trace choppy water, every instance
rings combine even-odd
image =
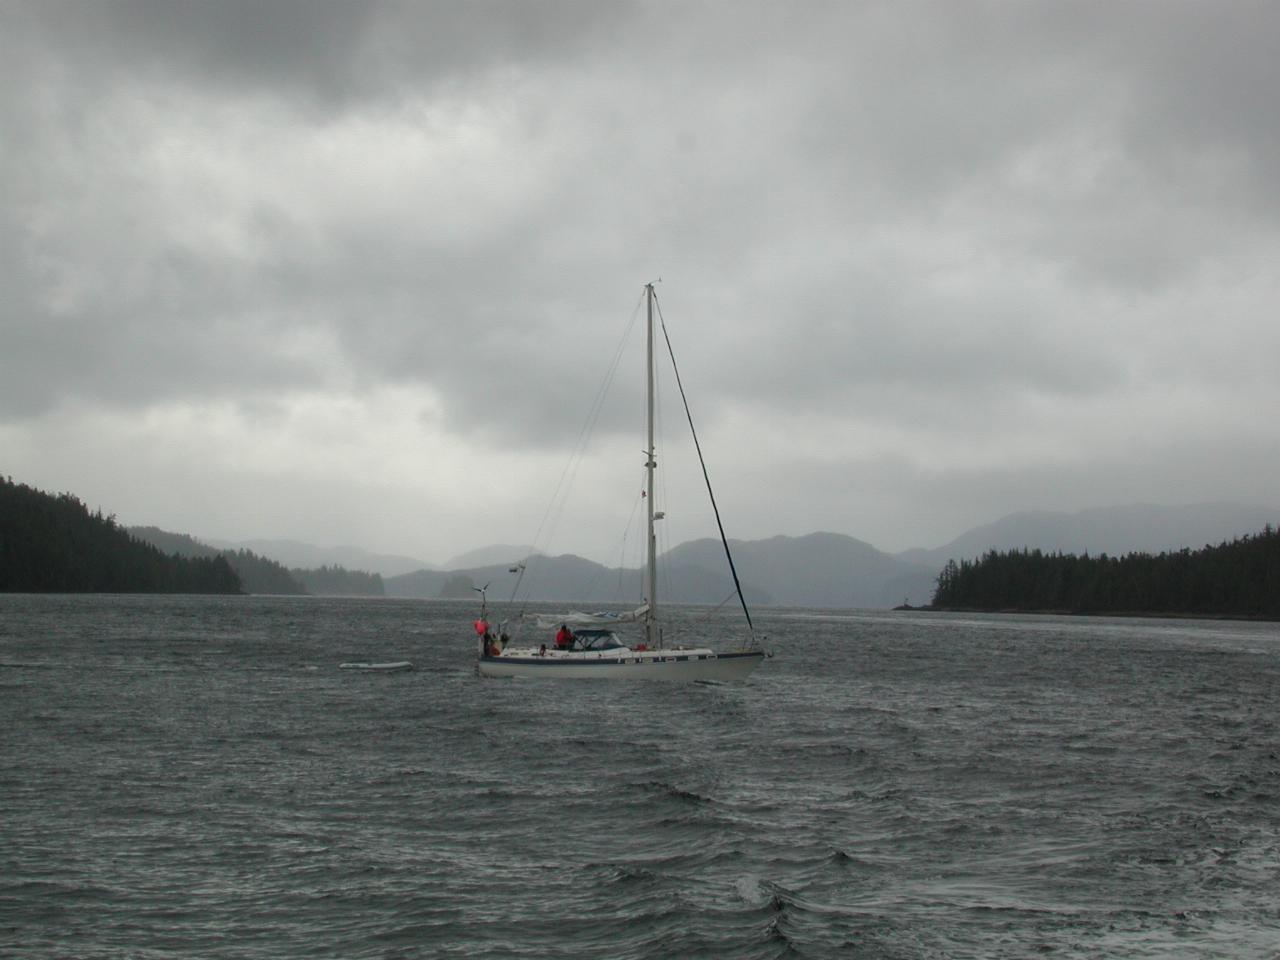
[[[473,674],[468,606],[443,603],[245,598],[38,597],[0,597],[0,954],[27,957],[904,957],[1275,957],[1280,947],[1280,630],[1276,625],[759,611],[777,654],[744,686],[480,680]],[[412,659],[416,673],[372,674],[338,670],[340,661]]]

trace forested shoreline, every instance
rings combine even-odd
[[[98,510],[93,512],[72,493],[51,494],[0,476],[0,592],[214,593],[223,594],[382,596],[384,590],[381,576],[330,565],[313,570],[293,569],[244,549],[218,549],[184,534],[169,533],[154,527],[124,527]]]
[[[260,556],[247,549],[223,549],[214,547],[186,534],[171,533],[152,526],[129,527],[132,535],[166,552],[186,556],[223,556],[239,577],[246,592],[253,594],[274,595],[384,596],[384,586],[380,574],[349,570],[337,565],[324,565],[318,568],[288,568],[277,561]]]
[[[1102,614],[1213,616],[1280,619],[1280,534],[1269,524],[1262,532],[1194,551],[1187,549],[1159,554],[1133,553],[1120,557],[1046,553],[1039,550],[990,551],[977,560],[949,561],[939,577],[932,603],[934,609]]]
[[[242,594],[242,583],[224,557],[182,557],[169,555],[135,538],[116,523],[115,517],[91,511],[76,497],[68,493],[53,495],[15,482],[10,478],[0,478],[0,592],[72,592]]]
[[[380,574],[356,570],[349,570],[339,565],[323,565],[318,568],[292,568],[290,572],[294,579],[302,585],[307,593],[318,595],[337,596],[369,596],[380,597],[385,595],[384,583]]]
[[[129,528],[129,533],[137,539],[150,544],[167,554],[196,558],[223,557],[239,577],[245,592],[252,594],[281,595],[305,595],[308,591],[283,565],[245,550],[219,550],[188,535],[168,532],[153,526],[135,526]]]
[[[0,476],[0,592],[126,592],[385,595],[382,577],[337,566],[294,570],[245,550],[219,550],[183,534],[170,534],[153,527],[126,529],[100,511],[93,512],[72,493],[50,494]],[[949,561],[938,577],[932,609],[1259,618],[1280,620],[1280,534],[1269,524],[1259,533],[1195,551],[1188,549],[1158,554],[1131,553],[1122,557],[1079,555],[1028,550],[990,551],[976,560]]]

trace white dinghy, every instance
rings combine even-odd
[[[647,514],[647,560],[644,575],[645,602],[637,609],[622,613],[572,613],[550,617],[543,615],[517,619],[523,624],[530,621],[543,637],[559,625],[562,632],[555,645],[522,646],[507,640],[505,622],[495,634],[488,622],[484,588],[478,588],[482,598],[481,616],[474,623],[478,644],[478,672],[485,677],[525,677],[677,681],[742,681],[767,657],[756,637],[708,478],[707,487],[734,585],[750,634],[732,650],[719,651],[706,647],[689,648],[666,645],[657,603],[657,543],[654,524],[663,514],[654,509],[656,450],[654,440],[655,377],[654,373],[655,295],[652,283],[645,286],[647,325],[646,372],[647,397],[644,500]],[[617,630],[628,623],[643,638],[628,642]],[[695,430],[692,437],[701,461],[701,450]],[[692,432],[693,426],[686,399],[685,412]],[[671,356],[677,383],[680,375]]]
[[[344,662],[338,665],[340,669],[382,672],[401,672],[413,670],[413,664],[409,661],[389,661],[387,662]]]

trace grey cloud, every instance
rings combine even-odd
[[[118,0],[93,4],[42,0],[12,5],[8,16],[11,48],[35,45],[25,61],[58,61],[63,80],[78,76],[88,92],[97,84],[144,81],[237,93],[258,92],[294,100],[306,111],[331,112],[398,98],[421,96],[441,84],[461,84],[497,67],[555,58],[615,33],[630,8],[627,4],[477,2],[414,3],[407,0],[370,0],[360,4],[327,0],[221,0],[215,4],[191,0]]]
[[[1000,429],[999,410],[1029,400],[1059,409],[1118,398],[1131,389],[1174,392],[1195,375],[1225,397],[1240,386],[1222,375],[1240,349],[1219,345],[1210,374],[1196,358],[1198,313],[1225,291],[1252,291],[1231,312],[1231,334],[1246,344],[1264,316],[1277,229],[1275,86],[1279,13],[1268,5],[919,3],[781,5],[293,3],[29,3],[8,4],[1,15],[0,285],[0,416],[14,423],[69,401],[136,408],[192,397],[268,405],[281,390],[367,390],[386,383],[424,384],[441,397],[446,428],[522,448],[570,444],[644,280],[665,276],[660,292],[702,419],[749,409],[858,413],[907,430],[932,419],[959,435]],[[637,387],[623,370],[618,408],[604,413],[602,430],[630,429]],[[367,127],[370,157],[331,158]],[[494,137],[469,153],[467,136]]]

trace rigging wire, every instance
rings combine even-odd
[[[703,615],[694,622],[695,626],[705,623],[730,601],[736,596],[736,591],[730,591],[720,602],[713,607],[709,608]]]
[[[674,373],[686,414],[694,444],[699,460],[713,511],[733,580],[748,626],[753,638],[755,634],[754,627],[742,590],[739,577],[731,553],[700,445],[670,339],[655,291],[654,300],[663,334],[671,360]]]
[[[569,458],[565,465],[535,534],[532,545],[535,554],[543,543],[543,530],[547,529],[546,544],[548,550],[556,528],[567,504],[568,498],[591,436],[602,411],[606,397],[621,363],[627,343],[635,326],[643,300],[643,294],[637,301],[592,402]],[[525,576],[527,566],[522,563],[508,602],[514,602]],[[522,601],[521,617],[532,593],[531,584]]]
[[[639,531],[638,515],[641,505],[645,503],[644,486],[644,468],[640,467],[641,480],[636,488],[636,493],[632,500],[630,512],[624,525],[615,550],[610,556],[616,557],[616,568],[617,577],[611,598],[606,595],[602,599],[620,604],[628,603],[634,608],[641,600],[626,584],[627,573],[633,569],[642,570],[644,562],[642,555],[644,550],[643,537],[632,538],[633,530]],[[600,578],[598,573],[592,582],[592,585]]]
[[[618,562],[618,578],[614,598],[615,602],[623,602],[627,597],[624,581],[627,564],[627,551],[632,528],[636,523],[636,516],[644,498],[638,494],[633,499],[631,511],[626,523],[617,552]],[[643,489],[643,482],[640,488]]]
[[[602,590],[601,601],[623,603],[632,598],[627,598],[623,585],[623,579],[626,567],[626,553],[633,526],[636,522],[636,514],[644,498],[638,492],[632,502],[631,510],[618,541],[618,547],[609,555],[617,557],[618,580],[611,599],[607,590]],[[608,568],[601,566],[592,577],[583,593],[582,600],[595,600],[594,589],[601,580]],[[643,481],[639,488],[643,489]]]
[[[661,595],[668,598],[672,597],[672,581],[669,562],[665,560],[665,554],[669,551],[668,522],[666,518],[666,505],[670,503],[667,480],[670,465],[663,414],[661,365],[655,363],[654,391],[655,397],[655,461],[657,449],[664,451],[663,458],[668,466],[659,468],[656,472],[657,483],[660,489],[652,492],[655,497],[654,509],[663,514],[655,533],[656,545],[655,549],[658,557],[658,575],[661,581],[662,591]],[[662,511],[657,510],[661,503]]]

